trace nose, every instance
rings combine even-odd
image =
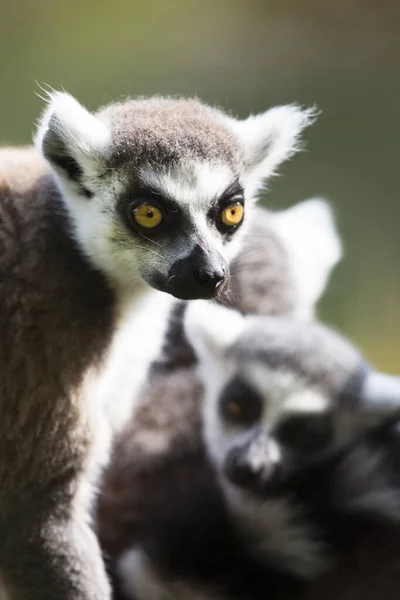
[[[210,299],[215,297],[218,289],[223,283],[227,276],[227,267],[220,255],[210,257],[200,246],[196,246],[189,255],[176,261],[171,267],[168,274],[168,282],[166,291],[176,297],[183,300],[200,299]]]
[[[224,280],[226,274],[224,268],[214,269],[207,267],[201,266],[193,269],[193,275],[196,281],[205,289],[206,293],[211,293],[215,292]]]
[[[256,483],[257,478],[256,473],[251,467],[249,463],[245,458],[240,448],[233,448],[228,455],[225,464],[225,474],[230,481],[239,487],[248,488],[252,488]]]
[[[275,485],[279,484],[282,473],[282,466],[275,442],[272,440],[267,440],[267,436],[261,436],[253,441],[242,446],[235,447],[230,450],[226,458],[224,469],[225,474],[231,482],[240,487],[257,491],[268,489],[272,490]]]

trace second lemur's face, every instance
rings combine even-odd
[[[74,221],[77,238],[92,261],[113,281],[126,288],[141,278],[153,287],[182,299],[209,298],[223,294],[229,283],[229,264],[240,248],[242,234],[248,223],[257,190],[278,165],[295,151],[299,133],[310,121],[311,113],[292,106],[276,108],[242,122],[193,100],[156,99],[128,101],[112,105],[93,115],[67,94],[55,94],[44,117],[37,143],[56,172],[66,203]]]
[[[351,344],[331,330],[317,324],[296,321],[282,317],[257,317],[243,318],[239,314],[218,307],[199,311],[193,306],[188,308],[187,331],[200,359],[200,371],[205,387],[204,424],[207,448],[220,473],[232,484],[249,489],[278,489],[282,483],[296,471],[319,460],[344,444],[387,411],[400,406],[400,380],[374,373]]]

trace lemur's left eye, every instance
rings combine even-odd
[[[148,229],[156,227],[162,222],[163,218],[162,212],[156,207],[150,204],[142,204],[133,210],[134,219],[139,226]]]
[[[230,204],[223,209],[221,213],[221,219],[224,225],[231,227],[236,226],[243,220],[244,214],[244,209],[243,205],[239,202],[235,202]]]

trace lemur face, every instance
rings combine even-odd
[[[55,171],[65,200],[74,220],[77,238],[92,261],[112,279],[126,288],[140,277],[153,287],[182,299],[211,298],[222,292],[228,281],[230,261],[240,249],[240,242],[257,190],[283,160],[295,152],[300,131],[311,122],[312,111],[303,111],[293,105],[272,109],[261,115],[240,121],[194,100],[176,100],[159,98],[147,100],[131,100],[111,105],[95,114],[90,113],[68,94],[54,93],[43,119],[37,138],[37,144]]]
[[[400,379],[375,373],[351,344],[333,331],[319,324],[278,317],[243,317],[227,309],[194,303],[187,311],[187,333],[198,354],[205,391],[204,420],[207,447],[219,471],[231,484],[250,489],[278,489],[284,480],[298,470],[319,460],[340,447],[388,412],[400,406]]]

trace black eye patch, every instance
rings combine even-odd
[[[117,206],[123,221],[128,228],[132,231],[147,236],[167,234],[172,234],[182,228],[184,228],[191,223],[186,224],[185,219],[177,203],[153,189],[137,183],[130,188],[119,198]],[[141,227],[135,217],[137,210],[147,206],[163,215],[158,224],[154,227]]]
[[[239,377],[234,377],[226,386],[222,392],[219,399],[219,409],[220,415],[224,421],[233,425],[244,426],[251,426],[260,420],[263,412],[263,400],[259,393],[249,384]]]
[[[235,180],[215,201],[208,213],[208,219],[215,224],[218,230],[223,234],[229,235],[234,233],[241,225],[244,219],[244,190],[238,180]],[[236,208],[239,213],[233,221],[228,223],[223,219],[224,211],[230,207],[234,208]]]
[[[275,430],[275,435],[279,442],[292,450],[305,453],[321,451],[328,447],[332,441],[334,433],[334,419],[331,413],[310,413],[287,417]]]

